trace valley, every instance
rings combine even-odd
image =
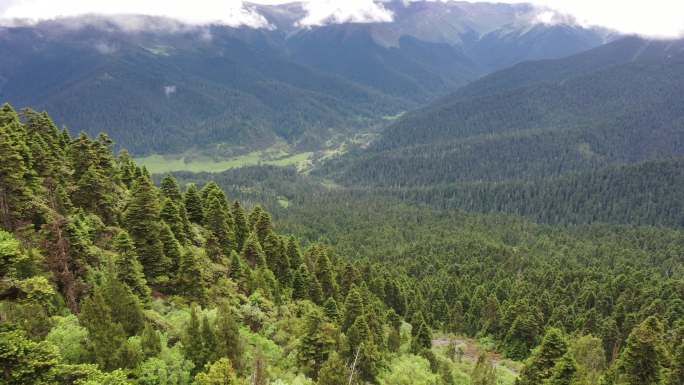
[[[578,16],[538,4],[416,0],[207,2],[83,3],[0,2],[0,385],[684,385],[684,98],[684,40],[679,36],[661,37],[582,21]],[[643,6],[642,26],[655,5]]]

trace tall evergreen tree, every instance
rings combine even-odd
[[[202,224],[204,221],[203,205],[195,184],[190,184],[187,189],[184,196],[184,202],[187,213],[188,219],[192,222],[198,224]]]
[[[248,263],[251,268],[262,267],[267,267],[267,263],[263,251],[259,242],[255,234],[251,234],[247,240],[244,247],[242,251],[242,258]]]
[[[307,299],[309,296],[310,280],[310,276],[307,268],[305,264],[301,264],[299,268],[295,274],[293,280],[293,288],[292,299],[298,300]]]
[[[577,370],[577,366],[575,361],[570,354],[565,354],[556,364],[552,370],[550,378],[544,381],[544,385],[571,385],[575,383]]]
[[[153,282],[165,273],[165,257],[162,243],[160,239],[159,204],[156,190],[151,181],[145,177],[140,177],[134,183],[127,209],[124,215],[124,222],[138,252],[146,277]]]
[[[165,198],[162,204],[160,212],[160,217],[170,228],[175,238],[182,244],[186,244],[187,239],[187,235],[184,222],[181,216],[179,208],[175,202],[168,198]]]
[[[364,315],[364,304],[360,294],[358,290],[354,285],[350,290],[345,301],[345,306],[344,319],[342,325],[342,330],[346,332],[351,326],[358,317]]]
[[[206,288],[204,282],[203,276],[197,256],[193,251],[189,249],[182,256],[176,282],[176,289],[178,293],[193,299],[202,303],[206,300]]]
[[[471,378],[471,385],[497,385],[496,372],[495,367],[485,353],[481,353],[478,357],[477,361],[472,373]]]
[[[229,256],[231,251],[235,248],[235,236],[232,230],[232,221],[224,206],[220,200],[216,195],[210,195],[207,199],[205,213],[205,225],[210,232],[215,236],[218,242],[219,248],[222,252],[224,256]]]
[[[540,346],[535,349],[523,368],[518,379],[516,381],[516,385],[533,385],[540,384],[545,380],[550,378],[554,367],[559,359],[565,355],[568,349],[565,339],[561,331],[554,328],[548,329]]]
[[[234,224],[234,230],[235,238],[236,250],[242,250],[245,242],[249,235],[250,229],[247,220],[245,212],[238,201],[235,201],[232,207],[232,211],[231,211]]]
[[[242,359],[244,350],[240,335],[236,316],[233,310],[226,304],[222,304],[218,309],[216,325],[216,332],[218,352],[220,356],[227,357],[233,364],[236,370],[240,371],[242,367]]]
[[[127,232],[123,231],[118,234],[114,240],[114,246],[119,254],[118,258],[116,259],[117,277],[134,291],[138,295],[141,300],[146,301],[150,296],[150,291],[145,278],[142,266],[138,260],[138,256],[132,241]]]
[[[170,199],[173,203],[178,204],[182,202],[182,195],[177,181],[172,175],[166,175],[162,180],[160,184],[160,189],[162,194],[165,198]]]
[[[663,328],[662,324],[655,316],[651,316],[636,327],[629,335],[625,348],[622,353],[617,364],[620,382],[629,385],[653,385],[658,384],[661,380],[663,369],[663,363],[665,359],[665,352],[662,344]]]

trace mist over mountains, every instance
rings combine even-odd
[[[0,97],[18,106],[49,110],[60,125],[95,134],[106,130],[117,143],[136,154],[181,152],[193,147],[203,148],[226,144],[229,152],[263,148],[283,140],[300,148],[313,149],[336,135],[345,135],[382,123],[382,118],[416,108],[484,75],[522,61],[562,57],[595,47],[615,37],[607,30],[577,26],[570,20],[552,20],[539,18],[541,10],[529,5],[392,1],[382,5],[393,14],[392,22],[334,23],[306,27],[299,22],[308,16],[304,3],[271,6],[248,5],[268,22],[268,28],[187,25],[171,19],[146,16],[87,16],[59,19],[0,29]]]

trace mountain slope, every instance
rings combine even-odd
[[[653,44],[628,44],[617,42],[576,57],[526,64],[487,77],[423,109],[410,113],[388,128],[369,148],[332,163],[326,169],[340,181],[388,186],[412,186],[470,180],[500,180],[554,176],[570,171],[586,170],[618,163],[628,163],[670,156],[684,156],[684,111],[680,95],[684,90],[684,56],[683,43],[679,42],[658,42],[652,54],[644,55]],[[629,59],[621,64],[607,66],[600,60],[617,47],[629,47],[622,57]],[[591,56],[598,56],[593,73],[584,62],[591,61]]]
[[[529,5],[485,4],[393,1],[385,4],[395,15],[390,23],[347,23],[308,27],[297,24],[308,14],[303,3],[252,7],[269,21],[270,28],[256,29],[219,26],[190,26],[168,19],[140,16],[87,16],[43,22],[36,25],[0,29],[0,100],[51,111],[58,124],[95,135],[106,130],[118,144],[138,155],[153,153],[178,153],[192,148],[219,156],[228,156],[285,142],[308,150],[322,148],[329,139],[381,124],[384,116],[393,116],[427,103],[491,71],[489,48],[477,49],[480,44],[499,44],[499,51],[511,53],[508,58],[495,59],[500,67],[522,60],[565,56],[601,43],[608,37],[604,31],[580,27],[568,22],[564,26],[540,24],[535,18],[539,10]],[[559,28],[570,30],[568,40],[553,31]]]

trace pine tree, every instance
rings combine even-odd
[[[571,385],[575,383],[575,381],[577,370],[577,365],[575,361],[570,354],[565,354],[556,364],[552,370],[550,378],[544,381],[544,385]]]
[[[286,252],[290,265],[294,269],[298,269],[302,265],[303,261],[300,249],[296,240],[293,236],[290,236],[287,241]]]
[[[325,315],[331,322],[336,323],[339,321],[339,310],[336,302],[334,298],[330,297],[325,301],[325,302],[323,306]]]
[[[350,371],[343,360],[337,352],[331,352],[327,360],[322,366],[319,372],[318,385],[348,385],[348,381],[350,376]]]
[[[306,374],[316,379],[321,367],[327,359],[330,352],[335,344],[335,340],[330,335],[326,333],[327,327],[323,317],[318,310],[313,310],[307,315],[306,320],[305,333],[301,340],[298,352],[298,357],[301,367],[305,369]]]
[[[516,381],[516,385],[536,385],[540,384],[545,380],[551,377],[553,369],[559,359],[565,355],[568,349],[567,344],[561,331],[554,328],[548,329],[540,346],[534,350],[532,354],[521,371],[520,376]]]
[[[424,317],[420,313],[416,316],[414,316],[414,320],[412,321],[413,327],[412,331],[413,337],[411,348],[414,353],[418,353],[425,349],[430,349],[432,345],[432,336],[430,328],[425,321]]]
[[[316,265],[317,270],[316,277],[320,283],[322,288],[324,297],[337,298],[338,292],[338,287],[332,268],[330,260],[327,254],[324,250],[319,250],[318,255],[318,259]]]
[[[496,372],[494,366],[491,361],[487,356],[486,353],[481,353],[478,357],[477,361],[472,373],[471,378],[471,385],[497,385]]]
[[[305,264],[301,264],[299,268],[295,274],[293,280],[293,289],[292,298],[296,300],[301,300],[309,298],[310,276],[307,268]]]
[[[242,251],[242,258],[248,263],[251,268],[262,267],[266,267],[267,265],[265,257],[260,244],[255,234],[251,234],[246,242],[244,247]]]
[[[182,197],[180,189],[176,179],[172,175],[168,175],[163,178],[160,184],[160,188],[162,195],[166,198],[170,200],[175,204],[182,202]]]
[[[118,234],[114,240],[114,246],[119,255],[116,261],[117,277],[132,289],[141,300],[146,301],[150,298],[150,291],[145,278],[142,266],[139,261],[135,248],[127,232],[123,231]]]
[[[217,354],[218,350],[218,343],[216,335],[212,326],[206,314],[205,314],[202,319],[201,329],[202,343],[203,360],[207,363],[214,361],[218,358]]]
[[[120,367],[120,353],[126,342],[126,335],[121,325],[112,321],[111,314],[111,309],[106,303],[101,291],[97,289],[84,302],[81,308],[80,321],[83,326],[88,330],[88,345],[87,347],[100,367],[106,370],[113,370]]]
[[[187,189],[184,196],[184,202],[187,213],[188,219],[192,222],[197,224],[201,224],[204,222],[203,205],[195,184],[190,184]]]
[[[173,274],[178,272],[181,260],[181,247],[168,224],[162,222],[160,229],[159,238],[162,245],[164,255],[163,264],[167,274],[169,273]]]
[[[115,220],[115,213],[114,196],[109,192],[114,189],[107,177],[96,165],[90,165],[77,181],[75,190],[72,195],[71,200],[73,204],[97,215],[107,224],[114,224]]]
[[[226,358],[222,358],[209,366],[206,371],[198,374],[195,379],[195,385],[237,385],[240,383],[237,379],[233,368],[230,361]]]
[[[342,325],[342,330],[346,332],[351,326],[358,317],[364,315],[364,304],[358,289],[353,285],[346,298],[345,302],[345,306],[344,319]]]
[[[146,324],[141,335],[141,345],[144,356],[148,358],[156,356],[160,353],[162,349],[161,344],[161,340],[158,332],[153,328],[151,324],[147,323]]]
[[[663,362],[665,358],[664,348],[662,344],[663,328],[662,324],[655,316],[651,316],[633,329],[629,336],[625,347],[619,359],[618,366],[618,371],[620,374],[620,381],[628,385],[654,385],[660,382],[663,369]]]
[[[18,140],[13,133],[22,130],[16,114],[6,103],[2,108],[4,124],[0,124],[0,180],[0,225],[7,230],[13,230],[18,226],[21,218],[25,218],[30,208],[33,197],[33,192],[30,182],[32,177],[30,169],[30,151],[24,142]]]
[[[185,226],[181,217],[179,209],[175,202],[168,198],[163,201],[160,213],[160,218],[168,225],[177,241],[182,244],[186,244],[187,234],[185,230]]]
[[[210,195],[206,203],[205,216],[204,222],[206,227],[215,237],[224,256],[228,256],[235,246],[235,237],[231,229],[232,225],[232,221],[229,216],[219,198],[215,195]]]
[[[236,250],[242,250],[249,234],[250,230],[249,225],[247,222],[246,214],[238,201],[235,201],[232,207],[232,216],[234,224],[235,241],[236,245]]]
[[[145,177],[140,177],[134,183],[127,210],[124,215],[124,221],[129,234],[133,241],[148,281],[153,281],[164,274],[166,269],[163,245],[160,239],[159,206],[156,190],[149,179]]]
[[[176,282],[176,289],[179,294],[186,296],[202,303],[206,300],[206,289],[197,257],[192,250],[187,250],[182,256]]]
[[[219,355],[230,359],[236,370],[240,371],[242,367],[243,345],[240,337],[238,324],[233,310],[226,304],[222,304],[218,309],[218,313],[216,323],[217,351]]]

